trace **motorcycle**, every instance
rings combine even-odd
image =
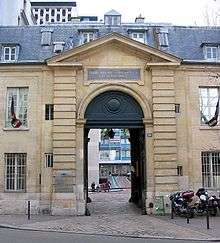
[[[200,197],[199,198],[199,201],[196,203],[195,208],[196,214],[201,215],[202,215],[207,212],[207,208],[208,209],[211,216],[216,216],[217,214],[217,208],[219,207],[220,203],[219,199],[215,196],[209,196],[207,190],[206,192],[205,188],[199,188],[197,192],[196,191],[196,196]]]
[[[195,217],[194,216],[194,207],[191,206],[192,199],[194,195],[194,192],[192,191],[186,191],[182,192],[178,192],[172,193],[169,197],[169,198],[171,201],[171,209],[173,212],[175,214],[179,216],[183,216],[191,218]]]

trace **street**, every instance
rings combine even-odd
[[[171,240],[169,239],[165,240],[157,239],[159,240],[150,239],[146,239],[123,237],[100,236],[87,235],[83,234],[69,234],[65,233],[47,232],[34,231],[16,230],[0,228],[0,243],[30,243],[28,242],[35,243],[61,243],[59,242],[66,243],[104,243],[102,242],[109,243],[164,243],[178,243],[195,242],[199,241],[195,241],[187,240],[188,241],[180,240]],[[207,240],[203,242],[208,242]]]

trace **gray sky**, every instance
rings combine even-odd
[[[112,9],[114,9],[122,14],[122,22],[134,22],[135,17],[136,17],[140,14],[145,17],[145,22],[166,22],[171,23],[175,25],[194,25],[195,23],[198,25],[204,25],[204,17],[206,6],[208,5],[214,7],[217,3],[220,7],[220,0],[160,0],[76,0],[78,4],[78,15],[97,15],[99,19],[103,19],[104,13]]]

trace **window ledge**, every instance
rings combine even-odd
[[[210,127],[207,125],[200,125],[200,128],[198,129],[203,130],[220,130],[220,125],[214,126],[215,127]]]
[[[29,131],[29,128],[3,128],[3,131]]]

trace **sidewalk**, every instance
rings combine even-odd
[[[162,238],[189,239],[212,240],[220,239],[220,216],[210,218],[210,230],[206,230],[205,217],[192,219],[189,224],[186,224],[186,218],[176,218],[172,220],[167,216],[155,216],[141,215],[140,211],[133,205],[128,202],[128,196],[124,190],[120,192],[100,193],[90,194],[92,201],[89,205],[91,216],[68,217],[64,216],[43,216],[45,215],[32,216],[29,221],[26,216],[22,215],[18,216],[2,215],[0,217],[0,226],[9,226],[22,229],[61,231],[76,233],[95,234],[140,237],[153,238],[151,237]]]

